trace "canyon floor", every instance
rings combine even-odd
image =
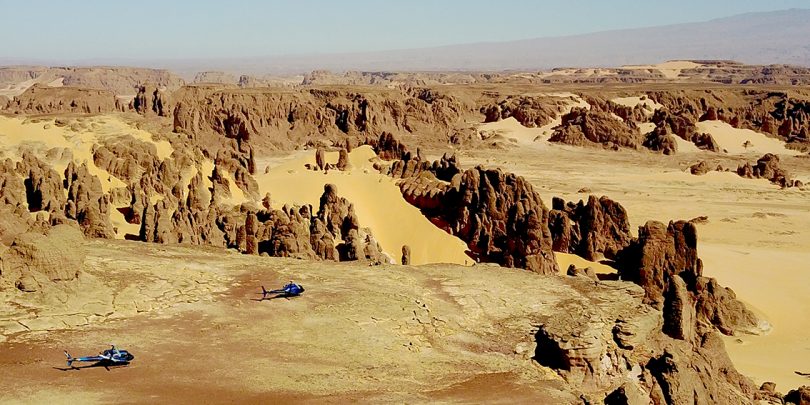
[[[342,403],[360,400],[408,402],[457,401],[542,400],[549,403],[569,403],[576,398],[564,390],[557,374],[532,362],[533,317],[552,310],[559,299],[574,299],[579,295],[564,277],[541,277],[522,271],[491,266],[476,268],[449,265],[403,266],[328,265],[298,260],[247,256],[216,249],[148,245],[137,241],[91,241],[86,264],[89,275],[105,278],[96,287],[95,296],[106,295],[114,302],[104,316],[87,312],[85,305],[75,305],[70,316],[94,317],[93,323],[68,329],[62,324],[68,315],[39,316],[36,325],[51,331],[25,332],[0,344],[0,403],[41,403],[250,402],[301,401]],[[63,350],[68,348],[74,355],[91,354],[112,341],[133,352],[136,358],[129,367],[65,369]],[[293,299],[261,300],[260,285],[275,286],[292,279],[306,286],[306,295]],[[130,298],[125,291],[133,287],[151,299]],[[188,282],[190,272],[206,272],[207,277]],[[127,310],[133,301],[139,310]]]
[[[562,404],[576,400],[554,372],[532,361],[534,316],[554,309],[554,301],[578,296],[568,277],[542,277],[519,270],[487,265],[366,266],[247,256],[219,249],[145,244],[140,242],[99,240],[90,241],[86,269],[93,278],[83,287],[89,289],[63,312],[33,316],[0,344],[0,401],[7,403],[54,402],[203,402],[212,397],[234,402],[290,400],[319,402],[372,401],[512,402],[528,400]],[[498,166],[528,178],[548,200],[557,195],[573,201],[591,194],[608,195],[626,205],[633,227],[648,221],[708,217],[699,227],[699,251],[707,273],[729,287],[773,327],[767,335],[726,337],[725,344],[736,366],[758,384],[767,379],[786,389],[808,383],[793,371],[805,371],[810,360],[809,284],[801,282],[808,274],[810,231],[810,191],[779,188],[764,180],[743,179],[732,173],[688,174],[687,166],[704,158],[728,165],[756,156],[723,156],[706,152],[684,153],[671,157],[639,152],[613,152],[537,143],[505,150],[467,151],[460,155],[462,164]],[[112,342],[135,352],[136,360],[126,368],[64,370],[64,348],[76,355],[92,354]],[[260,286],[278,286],[291,279],[306,285],[307,291],[301,298],[258,301]],[[810,179],[810,165],[804,156],[784,159],[799,180]],[[561,268],[576,256],[560,255]]]

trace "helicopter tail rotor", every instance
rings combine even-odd
[[[67,361],[67,367],[73,367],[72,364],[75,360],[65,349],[64,354],[66,355]]]

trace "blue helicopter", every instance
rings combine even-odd
[[[111,345],[110,349],[105,350],[98,355],[94,356],[89,356],[74,358],[66,351],[64,352],[67,358],[67,367],[74,369],[78,368],[73,365],[73,362],[91,362],[96,364],[84,367],[104,366],[108,371],[110,366],[126,366],[134,359],[134,355],[126,350],[121,350],[116,348],[115,345]]]
[[[281,298],[285,298],[287,299],[300,296],[305,290],[304,287],[291,281],[280,289],[270,290],[266,290],[264,286],[260,287],[262,288],[262,300],[266,299],[268,295],[276,294],[269,299]]]

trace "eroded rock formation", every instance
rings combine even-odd
[[[554,250],[566,253],[573,253],[592,261],[605,257],[610,259],[615,258],[617,252],[625,248],[630,242],[632,238],[626,211],[622,206],[605,196],[598,198],[592,195],[585,204],[581,199],[577,204],[570,202],[566,204],[562,199],[554,198],[549,216],[549,227],[552,237]]]
[[[645,289],[645,302],[664,311],[665,331],[675,338],[691,338],[691,328],[703,328],[716,327],[725,334],[732,334],[736,331],[758,332],[759,328],[758,319],[738,301],[731,290],[718,285],[716,280],[702,276],[702,262],[697,256],[697,228],[692,222],[676,221],[665,225],[656,221],[649,221],[639,229],[638,238],[618,254],[617,265],[622,279],[632,281]],[[695,323],[688,321],[694,315]]]
[[[742,177],[751,178],[764,178],[782,187],[786,187],[801,186],[801,183],[797,184],[797,181],[793,180],[789,172],[781,167],[779,157],[776,155],[769,153],[762,157],[753,165],[746,163],[737,168],[737,174]]]
[[[562,125],[556,128],[549,141],[578,146],[599,146],[614,150],[624,148],[639,149],[643,143],[638,128],[633,121],[624,121],[604,111],[584,108],[574,108],[568,113],[562,116]]]

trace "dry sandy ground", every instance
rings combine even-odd
[[[727,349],[738,368],[757,382],[775,381],[783,391],[808,383],[808,378],[797,375],[793,371],[810,371],[810,285],[810,218],[810,190],[782,189],[764,180],[743,179],[732,173],[713,172],[703,176],[693,176],[687,172],[688,165],[703,159],[735,168],[742,161],[755,161],[761,153],[733,156],[708,152],[684,153],[669,157],[646,152],[612,152],[547,144],[501,151],[488,150],[461,154],[461,162],[466,165],[482,164],[501,167],[527,177],[549,204],[553,195],[572,200],[586,199],[588,194],[606,195],[620,202],[627,210],[634,228],[651,219],[662,221],[708,216],[708,222],[699,226],[699,253],[704,262],[706,275],[718,278],[723,285],[733,288],[738,296],[772,325],[772,332],[761,336],[735,336],[726,339]],[[810,158],[782,156],[783,163],[802,181],[810,180]]]
[[[542,277],[519,270],[484,266],[374,266],[312,262],[234,254],[222,250],[150,245],[137,242],[97,240],[89,243],[87,273],[103,280],[96,292],[106,294],[118,305],[106,318],[66,331],[54,316],[48,332],[28,332],[10,336],[0,347],[0,403],[134,403],[357,402],[514,402],[571,403],[576,397],[563,391],[559,376],[531,360],[537,316],[549,316],[560,300],[585,299],[566,277]],[[112,342],[136,355],[129,367],[64,370],[63,348],[75,355],[93,354]],[[293,278],[307,289],[303,298],[258,301],[260,286],[278,286]],[[123,312],[131,299],[122,292],[131,287],[157,297],[137,312]],[[196,284],[190,272],[204,271],[209,281]]]

